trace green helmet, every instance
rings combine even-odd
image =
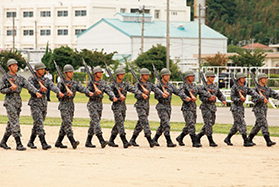
[[[18,64],[18,62],[14,59],[9,59],[7,62],[7,66],[9,66],[13,64]]]
[[[165,68],[163,68],[160,73],[161,73],[161,76],[168,75],[172,74],[171,73],[169,69]]]
[[[246,78],[246,75],[243,73],[240,72],[236,74],[236,78],[237,80],[241,78]]]
[[[45,64],[41,63],[43,62],[39,62],[35,64],[34,68],[35,70],[44,69],[46,68]]]
[[[64,72],[70,72],[74,71],[74,69],[72,65],[68,64],[66,64],[63,69]]]
[[[104,72],[103,71],[100,66],[96,66],[93,70],[93,74],[100,72]]]
[[[268,76],[264,73],[260,73],[258,76],[258,80],[260,80],[262,78],[268,78]]]
[[[141,76],[142,75],[146,74],[150,75],[150,71],[146,68],[142,68],[140,71]]]
[[[125,70],[122,68],[117,68],[115,71],[116,76],[117,75],[121,74],[125,74]]]
[[[191,70],[189,70],[185,72],[185,77],[192,76],[194,76],[194,72]]]
[[[213,71],[207,71],[205,74],[206,77],[215,77],[215,75]]]

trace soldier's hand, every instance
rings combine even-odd
[[[149,94],[149,91],[147,89],[143,89],[143,91],[145,94]]]
[[[124,95],[120,95],[122,96],[118,99],[122,101],[125,100],[126,97]]]
[[[209,101],[214,101],[216,98],[215,94],[214,96],[213,94],[209,99]]]
[[[64,97],[64,94],[61,92],[59,92],[59,96],[60,98]]]
[[[240,100],[241,102],[242,100],[242,102],[246,100],[245,97],[241,97]]]
[[[17,85],[13,84],[15,85],[13,85],[10,87],[12,91],[16,90],[17,89]]]
[[[192,98],[188,97],[186,99],[187,102],[191,101],[191,99]]]
[[[169,92],[166,91],[163,93],[167,94],[167,97],[170,95]]]
[[[36,92],[36,94],[37,98],[41,98],[42,96],[43,95],[38,92]]]
[[[191,100],[192,102],[196,102],[197,98],[195,97],[194,96]]]
[[[226,105],[226,101],[222,101],[223,104]]]
[[[149,98],[147,97],[149,96],[144,93],[142,93],[142,97],[145,99]]]
[[[67,93],[67,97],[68,95],[69,97],[73,95],[73,92],[72,91],[68,91]]]
[[[93,92],[89,92],[89,96],[91,97],[95,94]]]
[[[98,95],[100,95],[102,92],[99,90],[95,90],[95,94]]]
[[[167,98],[168,96],[168,94],[164,93],[162,94],[163,98]]]
[[[44,86],[43,85],[40,89],[41,92],[46,92],[47,90],[48,89]]]
[[[265,97],[264,102],[265,104],[269,102]]]
[[[113,102],[116,102],[118,100],[115,96],[113,99]]]

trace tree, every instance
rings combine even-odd
[[[50,64],[53,64],[53,54],[51,50],[50,48],[49,50],[49,44],[47,43],[45,55],[44,53],[44,56],[43,56],[41,61],[45,64],[46,68],[47,68],[51,71],[49,72],[54,72],[56,71],[55,67]]]
[[[212,66],[226,66],[226,65],[228,61],[228,56],[227,58],[225,54],[222,54],[218,52],[214,57],[208,57],[204,60],[208,63],[205,65]]]
[[[227,46],[227,52],[230,53],[236,53],[244,51],[244,49],[242,49],[242,48],[235,45],[230,44],[230,45]]]
[[[24,69],[26,66],[24,60],[25,62],[25,60],[20,52],[16,51],[12,52],[12,50],[8,51],[2,51],[0,54],[1,63],[3,67],[6,71],[8,71],[7,62],[10,59],[15,59],[18,63],[18,69]]]
[[[264,65],[263,61],[265,60],[266,54],[263,53],[265,52],[255,51],[252,55],[252,52],[250,51],[242,51],[244,52],[239,52],[238,55],[235,55],[228,58],[234,61],[232,62],[238,66],[247,67],[254,67],[256,66],[260,67]]]

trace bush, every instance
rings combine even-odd
[[[81,72],[74,72],[73,78],[72,79],[80,83],[85,83],[86,79],[87,73]]]

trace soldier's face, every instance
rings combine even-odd
[[[95,76],[100,79],[102,78],[103,72],[99,72],[95,73]]]
[[[124,78],[124,74],[118,74],[117,77],[118,80],[122,81]]]
[[[13,64],[8,67],[9,71],[13,72],[11,73],[16,73],[18,69],[18,65],[17,64]]]
[[[240,78],[239,81],[240,84],[244,84],[246,80],[246,78],[244,77],[242,78]]]
[[[44,76],[45,70],[46,69],[38,69],[40,70],[36,70],[36,72],[38,76],[39,77],[40,77]]]
[[[268,78],[262,78],[258,81],[264,85],[266,85]]]
[[[149,79],[149,75],[148,74],[145,74],[141,75],[141,76],[144,81],[147,81]]]
[[[191,84],[194,80],[194,76],[189,76],[186,78]]]
[[[72,79],[73,75],[73,71],[69,72],[65,72],[66,76],[66,78],[71,79]]]
[[[207,77],[207,82],[208,80],[209,84],[212,84],[214,82],[215,78],[216,77]]]
[[[170,78],[170,75],[163,75],[162,78],[165,82],[169,82]]]

